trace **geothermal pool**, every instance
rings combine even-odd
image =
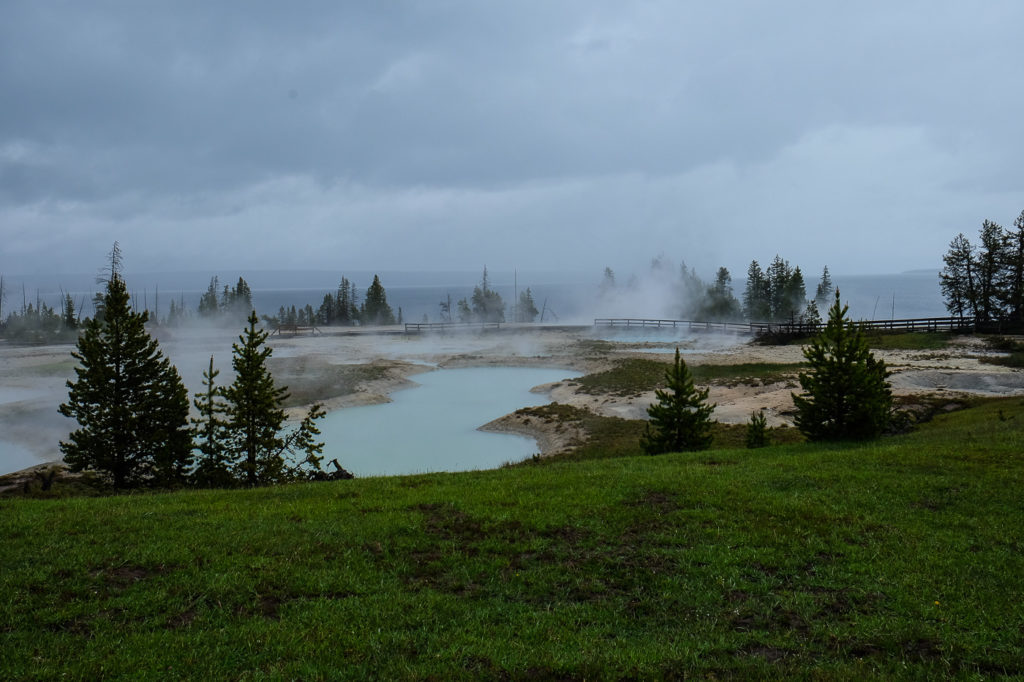
[[[546,393],[531,393],[532,387],[580,376],[576,371],[545,368],[488,367],[438,370],[414,376],[418,386],[393,393],[391,403],[342,409],[328,414],[320,423],[326,465],[333,458],[356,476],[394,475],[496,468],[507,462],[522,461],[538,451],[535,440],[517,435],[477,431],[478,427],[522,407],[541,405],[550,402]]]

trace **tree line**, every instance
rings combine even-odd
[[[673,314],[682,319],[718,322],[793,322],[811,324],[821,324],[820,308],[824,307],[835,288],[827,266],[824,267],[813,299],[808,299],[803,274],[799,266],[794,266],[777,254],[767,267],[762,268],[756,259],[748,267],[745,286],[740,299],[734,294],[731,274],[726,267],[719,267],[712,283],[708,284],[701,279],[695,270],[682,263],[674,280],[670,274],[670,268],[663,256],[653,259],[650,271],[655,280],[669,285],[673,300]],[[613,270],[606,266],[599,290],[600,298],[607,300],[619,294],[638,290],[639,284],[634,276],[624,287],[618,284]]]
[[[5,310],[9,292],[5,277],[0,274],[0,336],[16,342],[35,343],[50,343],[71,340],[77,337],[78,329],[82,323],[81,312],[84,300],[77,305],[70,293],[62,292],[57,308],[49,305],[37,294],[34,303],[27,298],[24,287],[22,287],[22,302],[20,308],[15,310]]]
[[[328,477],[321,467],[323,443],[315,439],[320,434],[315,422],[325,414],[320,405],[313,405],[297,427],[286,429],[283,405],[288,396],[287,389],[276,385],[266,363],[273,350],[265,345],[268,333],[259,327],[255,311],[250,311],[245,329],[231,349],[235,380],[228,386],[217,386],[213,357],[204,375],[203,391],[192,400],[199,416],[190,418],[188,394],[176,367],[164,356],[157,341],[146,330],[149,314],[131,309],[129,293],[120,272],[120,251],[115,243],[104,294],[98,300],[96,315],[85,324],[72,357],[77,361],[74,380],[68,380],[68,400],[60,405],[60,413],[77,421],[79,426],[59,445],[71,471],[93,470],[108,478],[114,488],[199,486],[213,487],[266,485],[300,479]]]
[[[1009,230],[986,218],[980,226],[977,243],[972,243],[962,232],[953,238],[943,259],[944,266],[940,273],[940,285],[947,310],[951,315],[959,317],[970,316],[980,323],[1008,323],[1016,327],[1024,324],[1024,210]]]

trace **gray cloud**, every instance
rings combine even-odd
[[[233,10],[211,3],[8,3],[0,30],[0,207],[0,272],[93,268],[117,238],[135,268],[300,267],[475,267],[480,263],[598,270],[605,263],[627,267],[662,252],[709,270],[782,255],[809,268],[870,271],[936,266],[949,238],[988,217],[1008,223],[1024,206],[1019,117],[1024,97],[1017,73],[1024,51],[1016,34],[1024,13],[1017,3],[782,3],[574,2],[475,3],[247,3]]]

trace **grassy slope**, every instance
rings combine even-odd
[[[358,480],[257,490],[0,502],[0,676],[4,678],[99,677],[429,677],[671,677],[687,673],[762,677],[818,674],[828,677],[1024,674],[1024,513],[1024,408],[1018,398],[941,416],[914,434],[863,445],[787,445],[760,450],[575,461],[474,473]]]

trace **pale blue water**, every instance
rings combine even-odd
[[[326,463],[336,457],[343,467],[358,476],[394,475],[441,471],[457,471],[496,468],[507,462],[522,461],[537,452],[536,441],[521,436],[477,431],[478,427],[522,407],[546,404],[550,401],[546,394],[529,392],[532,387],[578,376],[574,371],[547,368],[467,368],[437,370],[412,377],[419,386],[392,394],[393,403],[343,409],[328,414],[320,423]]]

